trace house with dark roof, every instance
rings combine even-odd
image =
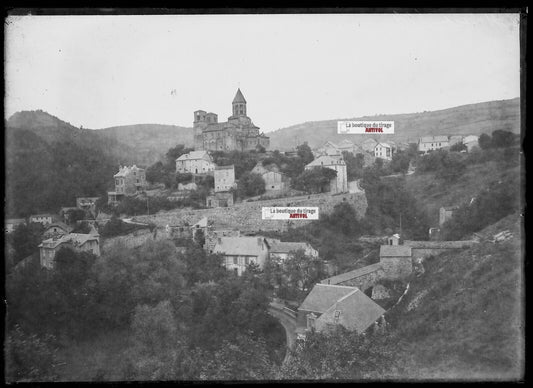
[[[212,252],[223,256],[223,265],[229,270],[234,271],[239,277],[246,269],[247,265],[254,263],[263,268],[269,253],[270,246],[267,240],[261,236],[245,236],[241,237],[218,237]]]
[[[289,187],[289,178],[284,174],[280,172],[278,167],[276,164],[272,164],[265,166],[262,165],[262,162],[258,162],[251,172],[261,175],[261,176],[265,182],[265,190],[267,194],[281,193],[286,191]]]
[[[320,332],[327,331],[331,328],[337,325],[341,325],[349,330],[353,330],[359,333],[363,333],[371,326],[383,316],[386,311],[373,301],[360,290],[356,287],[351,287],[335,285],[316,284],[298,309],[297,322],[298,327],[304,327],[308,330],[315,330]]]
[[[356,287],[365,292],[373,287],[376,283],[376,282],[385,277],[385,274],[381,263],[376,263],[350,271],[327,278],[321,281],[322,284],[347,286]]]
[[[458,251],[469,248],[479,243],[475,240],[453,241],[420,241],[404,240],[404,246],[409,246],[411,250],[413,259],[424,259],[430,256],[435,256],[445,252],[454,251]]]

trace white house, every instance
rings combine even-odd
[[[176,159],[176,172],[179,173],[206,174],[211,172],[215,170],[215,165],[210,155],[205,151],[191,151],[190,153],[182,155]]]
[[[393,150],[391,145],[387,143],[377,143],[374,149],[374,155],[376,158],[380,158],[386,160],[392,160]]]
[[[348,192],[347,172],[346,165],[342,157],[343,156],[336,156],[322,155],[317,158],[304,167],[307,170],[314,168],[322,167],[331,169],[337,171],[337,176],[331,180],[330,185],[330,193],[343,193]]]
[[[39,214],[35,215],[30,215],[29,219],[29,223],[40,223],[44,226],[50,224],[55,221],[58,217],[52,214]]]
[[[20,224],[24,224],[26,223],[25,219],[21,218],[23,219],[6,219],[5,222],[5,231],[6,233],[10,233],[14,231]]]
[[[429,136],[420,138],[418,144],[418,151],[424,153],[425,153],[450,146],[448,136]]]
[[[467,151],[470,152],[475,148],[473,147],[479,147],[479,142],[478,144],[479,136],[472,135],[468,135],[463,138],[463,144],[467,147]]]
[[[223,263],[226,269],[233,271],[240,277],[245,270],[247,265],[254,262],[262,269],[269,254],[269,243],[264,237],[258,236],[251,237],[247,236],[245,237],[218,237],[215,245],[213,249],[213,253],[217,253],[223,256]]]
[[[276,259],[282,262],[289,258],[293,253],[299,250],[303,250],[306,256],[314,258],[318,258],[318,251],[312,247],[309,243],[305,242],[283,242],[275,240],[271,240],[270,249],[270,259]]]

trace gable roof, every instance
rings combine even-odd
[[[207,152],[208,151],[202,150],[198,150],[200,151],[192,151],[186,154],[184,154],[177,158],[176,161],[189,160],[194,160],[203,159],[211,162],[211,158]]]
[[[305,166],[308,167],[317,167],[324,166],[337,165],[341,165],[345,164],[345,163],[342,158],[342,157],[335,155],[334,156],[330,155],[321,155]]]
[[[410,257],[411,255],[411,248],[410,246],[402,245],[381,245],[380,248],[380,252],[379,256],[382,257]]]
[[[392,148],[390,144],[382,142],[379,142],[374,146],[377,147],[381,145],[383,147],[388,148]]]
[[[204,217],[199,220],[199,221],[192,225],[193,228],[197,226],[200,228],[207,227],[208,223],[208,221],[207,217]]]
[[[363,332],[384,314],[386,311],[360,290],[356,288],[354,291],[336,301],[326,312],[318,318],[316,322],[317,328],[319,330],[328,323],[332,323],[336,311],[339,311],[338,323],[350,330],[355,330],[360,333]]]
[[[240,92],[240,88],[238,88],[238,89],[232,103],[246,103],[246,101],[241,91]]]
[[[377,263],[347,272],[325,279],[320,282],[323,284],[327,284],[334,285],[357,278],[364,275],[380,270],[382,267],[381,263]]]
[[[352,141],[345,139],[342,140],[342,141],[338,143],[338,146],[341,147],[353,147],[355,145]]]
[[[62,229],[68,233],[74,229],[61,221],[58,222],[54,222],[46,226],[45,230],[47,230],[53,227],[58,227]]]
[[[94,235],[88,234],[71,233],[56,239],[55,238],[51,238],[43,241],[39,246],[40,247],[46,246],[46,248],[54,248],[54,249],[58,246],[62,244],[72,244],[75,246],[83,246],[86,242],[94,240],[98,241],[98,237]]]
[[[119,168],[119,172],[113,176],[116,177],[126,177],[124,176],[131,174],[129,173],[144,171],[144,169],[140,168],[135,165],[131,166],[124,166]]]
[[[270,252],[275,253],[288,253],[292,251],[296,251],[301,249],[305,251],[308,247],[313,248],[306,242],[273,242],[271,245]]]
[[[268,248],[269,246],[267,240],[261,236],[256,236],[252,237],[219,237],[212,252],[228,255],[258,256],[264,252],[258,242],[260,239]]]
[[[317,283],[299,307],[299,310],[305,310],[320,313],[324,313],[337,301],[357,289],[356,287],[352,287],[335,285],[328,285]]]
[[[378,143],[378,141],[376,141],[376,140],[372,138],[369,138],[365,140],[361,143],[363,144],[370,143],[372,142],[373,143]]]
[[[439,135],[441,136],[431,136],[421,137],[420,140],[421,143],[441,142],[448,142],[448,137],[443,135]]]

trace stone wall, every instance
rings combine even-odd
[[[154,238],[154,234],[148,229],[139,229],[127,235],[108,238],[101,238],[101,253],[103,253],[110,249],[111,246],[117,243],[121,243],[128,248],[134,248],[138,247],[142,245],[148,240]]]
[[[365,272],[364,271],[366,267],[360,269],[363,273],[360,275],[355,275],[351,278],[338,282],[334,281],[335,277],[332,278],[333,282],[328,279],[322,280],[321,283],[326,284],[334,284],[338,285],[347,286],[358,287],[361,291],[365,292],[369,288],[374,286],[379,280],[384,278],[385,272],[380,265],[372,265],[367,268],[373,267],[373,271]]]
[[[413,272],[412,257],[383,257],[379,259],[383,269],[385,278],[390,279],[402,279],[408,277]]]
[[[227,208],[197,209],[178,209],[167,211],[162,211],[154,215],[134,217],[136,222],[153,223],[159,227],[187,224],[191,225],[206,216],[210,222],[212,221],[217,229],[231,229],[235,227],[244,232],[279,231],[286,230],[290,221],[292,227],[302,226],[313,221],[300,219],[291,221],[281,220],[262,220],[262,206],[302,206],[319,207],[319,214],[330,213],[336,204],[346,201],[354,207],[359,218],[365,215],[367,207],[366,197],[364,193],[350,193],[334,195],[327,194],[317,194],[239,203]]]

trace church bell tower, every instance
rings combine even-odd
[[[239,87],[232,103],[232,108],[233,116],[236,117],[243,116],[247,116],[246,107],[246,101]]]

